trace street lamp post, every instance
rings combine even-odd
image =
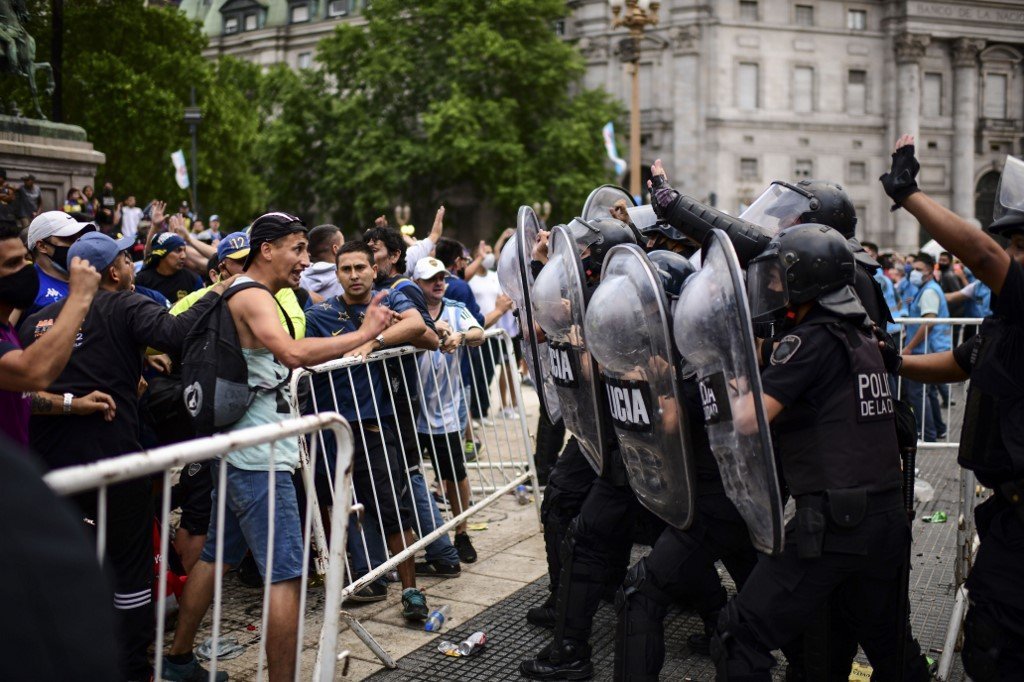
[[[639,68],[641,40],[645,27],[657,24],[660,2],[656,0],[609,0],[609,5],[612,11],[612,27],[625,26],[629,31],[629,37],[620,42],[620,53],[624,62],[630,65],[631,87],[630,135],[630,193],[637,198],[641,195],[641,174],[640,112]]]
[[[189,124],[191,139],[191,156],[192,176],[190,185],[192,192],[192,210],[198,220],[200,215],[199,210],[198,177],[197,173],[198,169],[197,154],[198,149],[197,140],[197,129],[202,117],[200,108],[196,106],[195,93],[195,88],[191,87],[190,100],[191,106],[185,108],[184,113],[184,121]]]

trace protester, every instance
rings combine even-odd
[[[30,392],[43,391],[55,381],[69,359],[79,328],[87,313],[100,283],[100,274],[87,262],[73,257],[69,265],[69,294],[60,315],[54,321],[49,333],[25,350],[21,350],[21,343],[10,319],[13,311],[26,309],[33,303],[39,284],[38,272],[28,260],[28,253],[15,229],[0,232],[0,434],[26,449],[29,443]]]
[[[219,465],[226,467],[226,525],[219,530],[212,518],[203,552],[190,575],[182,597],[177,631],[164,661],[165,680],[190,680],[206,674],[191,653],[197,631],[212,599],[216,568],[214,564],[218,533],[223,533],[224,564],[235,567],[250,548],[262,574],[270,577],[269,625],[265,639],[270,679],[292,679],[294,675],[300,595],[299,579],[303,571],[303,546],[296,495],[291,476],[299,463],[298,442],[290,439],[275,444],[251,447],[229,453]],[[328,338],[293,339],[281,326],[274,294],[283,288],[298,286],[302,271],[309,265],[305,224],[295,216],[275,211],[259,217],[250,227],[250,251],[243,263],[245,273],[234,285],[249,285],[227,301],[247,363],[250,385],[265,389],[257,393],[244,416],[232,426],[232,430],[276,422],[290,414],[290,392],[286,380],[291,369],[321,363],[359,347],[376,338],[390,323],[392,312],[379,304],[380,295],[370,302],[359,331]],[[269,501],[268,471],[274,471],[274,506],[273,565],[268,567]],[[216,504],[220,492],[215,488],[211,504]],[[228,675],[218,674],[217,679],[226,680]]]
[[[434,467],[444,484],[446,498],[451,506],[453,516],[457,516],[470,506],[471,491],[466,474],[462,438],[467,426],[467,406],[459,373],[459,347],[464,346],[478,346],[484,341],[483,328],[463,304],[445,297],[448,275],[445,265],[437,258],[425,258],[418,262],[414,271],[414,277],[424,296],[441,340],[441,349],[419,356],[419,369],[422,385],[423,400],[416,428],[423,448],[429,451]],[[463,520],[455,528],[455,542],[461,561],[472,564],[477,556],[467,532],[467,521]]]
[[[140,285],[159,291],[173,303],[201,288],[202,283],[199,277],[185,268],[186,262],[186,244],[182,237],[172,232],[165,232],[156,236],[152,243],[152,248],[143,268],[139,273],[136,281]]]
[[[179,348],[192,324],[216,298],[223,286],[178,319],[150,299],[132,292],[133,268],[126,251],[133,243],[129,237],[119,241],[92,231],[72,244],[68,257],[88,260],[102,275],[101,285],[79,330],[68,364],[47,390],[34,395],[30,434],[31,448],[52,468],[81,464],[140,450],[138,396],[143,364],[143,350],[147,346],[170,352]],[[124,668],[130,679],[147,679],[152,672],[146,652],[153,636],[152,579],[152,528],[153,520],[152,487],[148,479],[143,478],[110,487],[107,498],[107,557],[115,576],[114,602],[121,619]],[[66,306],[75,304],[66,297],[27,318],[21,329],[21,341],[27,349],[54,329]],[[87,518],[96,519],[96,495],[85,495],[77,500]],[[75,414],[74,400],[79,397],[92,398],[87,414]]]
[[[300,282],[302,287],[326,299],[343,294],[343,288],[339,281],[336,265],[336,257],[340,248],[345,242],[343,234],[337,226],[327,224],[314,227],[309,234],[310,245],[309,250],[312,263],[303,274]]]
[[[17,227],[17,219],[15,213],[16,189],[7,182],[6,169],[0,169],[0,229],[11,229]]]
[[[138,233],[138,228],[143,216],[143,211],[136,204],[136,197],[133,195],[128,195],[121,206],[120,211],[121,220],[120,225],[121,234],[126,237],[136,237]]]
[[[39,284],[37,293],[33,302],[19,319],[23,319],[50,304],[63,299],[68,295],[68,258],[69,248],[84,234],[95,231],[95,224],[77,222],[73,217],[61,211],[48,211],[37,216],[30,224],[27,235],[26,245],[33,258]]]
[[[372,521],[364,525],[373,565],[379,565],[383,558],[374,551],[380,543],[380,528],[391,554],[396,554],[415,541],[412,497],[422,497],[424,502],[432,501],[420,476],[420,486],[412,486],[411,495],[403,495],[406,481],[404,459],[397,445],[399,436],[391,425],[394,412],[382,373],[382,363],[377,362],[366,366],[315,377],[314,384],[318,405],[335,407],[352,424],[355,443],[353,483],[357,502],[362,503]],[[357,331],[363,325],[367,307],[378,293],[372,286],[377,274],[373,251],[364,242],[348,242],[337,253],[337,276],[345,290],[341,295],[332,297],[307,312],[309,336],[327,337]],[[392,326],[365,344],[349,351],[346,355],[364,357],[387,346],[411,344],[422,346],[426,326],[417,310],[400,291],[384,291],[380,302],[397,316]],[[397,566],[402,584],[403,618],[420,623],[429,616],[425,599],[416,587],[414,558],[410,557]],[[457,556],[446,537],[427,549],[428,558],[446,559],[445,570],[458,572]],[[352,533],[349,544],[358,558],[353,560],[356,578],[371,568],[362,554],[359,533]],[[329,482],[333,480],[335,452],[333,440],[325,439],[327,471],[320,470]],[[363,589],[363,601],[382,597],[386,592],[385,582],[379,580]],[[420,529],[424,534],[434,531],[436,509],[420,517]]]
[[[114,193],[113,184],[109,181],[105,183],[97,200],[98,204],[98,208],[96,214],[96,221],[100,231],[106,234],[112,234],[116,225],[118,216],[116,215],[117,203]]]
[[[65,201],[63,205],[63,211],[71,216],[76,220],[87,223],[92,220],[87,215],[85,209],[85,202],[79,189],[72,187],[67,192]]]
[[[36,177],[30,174],[22,177],[23,184],[16,192],[16,196],[14,210],[17,221],[18,229],[26,229],[30,223],[39,213],[41,209],[41,190],[35,183]]]
[[[219,215],[214,214],[209,217],[208,226],[197,234],[198,240],[207,244],[215,245],[222,237],[220,230],[220,220]]]
[[[82,208],[82,216],[90,222],[95,221],[97,213],[99,209],[99,201],[94,192],[94,187],[87,185],[82,188],[81,196]]]

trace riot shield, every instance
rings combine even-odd
[[[692,521],[694,502],[692,454],[686,410],[677,384],[668,303],[655,269],[640,247],[629,244],[614,246],[604,260],[601,283],[593,293],[587,309],[585,333],[592,355],[599,365],[606,403],[632,489],[642,504],[666,522],[682,530],[687,529]]]
[[[582,262],[572,235],[566,226],[557,226],[552,230],[549,242],[549,259],[534,283],[532,300],[537,321],[547,336],[550,362],[549,372],[553,380],[566,429],[577,437],[581,448],[590,463],[599,474],[603,473],[607,446],[606,415],[597,368],[585,340],[585,312],[588,295]]]
[[[677,301],[674,316],[674,335],[679,351],[697,374],[709,441],[721,473],[726,492],[744,519],[755,548],[767,554],[775,554],[783,548],[783,508],[766,414],[763,403],[759,370],[754,347],[751,318],[738,260],[732,245],[724,232],[716,229],[710,232],[704,242],[701,269],[689,278]]]
[[[534,279],[530,266],[533,246],[541,226],[532,208],[522,205],[518,211],[516,232],[502,250],[498,264],[498,275],[501,288],[512,300],[518,314],[518,319],[522,335],[522,347],[529,375],[537,389],[538,396],[552,422],[557,422],[561,416],[554,385],[549,371],[548,350],[547,344],[537,339],[531,295]]]
[[[594,220],[611,217],[620,218],[611,214],[610,209],[618,200],[625,200],[627,209],[636,205],[633,199],[627,190],[615,185],[603,185],[594,189],[587,198],[580,216],[585,220]]]

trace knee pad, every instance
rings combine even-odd
[[[1006,643],[1005,637],[999,624],[980,606],[972,605],[965,619],[964,642],[962,657],[964,669],[970,678],[976,682],[987,682],[999,679],[999,659]]]

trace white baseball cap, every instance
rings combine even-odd
[[[31,251],[39,242],[51,237],[70,237],[84,232],[95,231],[97,227],[92,223],[81,223],[69,214],[58,210],[53,210],[42,213],[33,219],[28,229],[27,248]]]
[[[421,280],[429,280],[441,272],[447,272],[447,270],[442,262],[436,258],[430,257],[426,257],[417,261],[414,271],[414,279]]]

